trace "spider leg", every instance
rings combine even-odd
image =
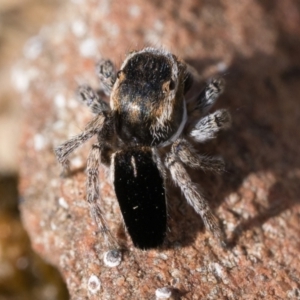
[[[196,96],[192,98],[187,101],[187,113],[189,118],[188,127],[188,132],[192,129],[201,117],[207,113],[212,107],[215,103],[217,99],[222,93],[224,90],[224,80],[220,78],[216,78],[211,80],[211,82],[207,84],[205,88]]]
[[[110,109],[109,104],[102,99],[101,99],[97,92],[94,90],[88,85],[83,85],[79,86],[76,92],[78,100],[88,106],[94,114],[99,114],[103,112],[104,111],[109,111]]]
[[[98,114],[104,111],[109,111],[110,109],[109,104],[102,99],[97,91],[93,90],[89,85],[82,85],[78,87],[76,94],[79,100],[88,106],[94,114]],[[109,60],[100,60],[96,66],[96,72],[100,80],[100,84],[101,86],[100,91],[102,91],[109,96],[111,92],[114,83],[116,79],[116,74],[115,69],[113,63]]]
[[[101,131],[105,123],[106,119],[106,118],[104,114],[99,114],[93,119],[89,122],[82,133],[74,137],[55,148],[55,153],[58,161],[62,164],[64,168],[68,168],[69,163],[68,160],[68,156],[77,148],[89,139],[100,131]]]
[[[104,59],[102,59],[97,63],[96,68],[96,72],[98,76],[100,81],[101,87],[105,94],[109,96],[111,92],[113,86],[116,80],[116,73],[115,68],[113,64],[110,60]]]
[[[225,81],[221,78],[214,78],[205,88],[199,96],[198,101],[199,109],[204,113],[205,113],[210,110],[210,109],[214,104],[219,96],[223,93],[225,85]]]
[[[101,161],[101,146],[98,144],[94,144],[89,154],[87,162],[87,180],[86,185],[87,197],[87,201],[90,207],[91,216],[98,227],[103,236],[107,246],[111,249],[118,249],[118,244],[111,234],[105,220],[104,215],[100,207],[98,202],[100,198],[99,185],[99,168]]]
[[[204,117],[199,120],[190,131],[189,134],[195,141],[200,142],[204,142],[215,138],[217,133],[222,130],[227,129],[231,126],[231,118],[230,114],[227,110],[223,109],[215,111],[215,112]]]
[[[185,197],[188,203],[192,206],[196,213],[197,213],[201,216],[205,226],[212,234],[222,242],[224,241],[224,236],[222,231],[219,225],[218,220],[213,214],[210,208],[206,199],[202,196],[197,187],[195,183],[192,182],[189,176],[182,163],[176,159],[175,153],[170,153],[166,156],[165,163],[166,167],[170,170],[171,176],[176,185],[178,185]]]
[[[192,113],[196,114],[199,113],[204,114],[208,112],[215,103],[218,97],[223,93],[225,85],[225,81],[221,78],[213,78],[197,96],[192,99],[190,104],[189,105],[189,109]]]
[[[198,154],[194,148],[187,140],[180,138],[175,141],[172,146],[171,150],[174,155],[180,159],[182,163],[192,168],[199,169],[206,171],[211,171],[216,173],[220,173],[224,171],[225,167],[224,160],[219,157],[212,157]]]

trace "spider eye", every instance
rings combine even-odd
[[[138,52],[137,50],[130,50],[127,54],[127,56],[134,54]]]
[[[171,79],[171,80],[169,84],[169,90],[174,90],[175,88],[175,81]]]
[[[117,79],[119,79],[122,73],[122,70],[121,70],[119,71],[118,71],[116,75]]]

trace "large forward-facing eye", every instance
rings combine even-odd
[[[167,93],[173,90],[174,90],[176,85],[174,80],[171,79],[171,80],[164,83],[162,87],[163,93]]]
[[[169,85],[169,90],[174,90],[176,85],[174,80],[171,79]]]
[[[122,70],[119,70],[116,75],[117,79],[120,79],[122,72]]]

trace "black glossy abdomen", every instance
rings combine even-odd
[[[134,245],[139,248],[144,249],[155,248],[163,244],[166,232],[167,216],[165,196],[164,182],[156,165],[152,159],[152,154],[150,148],[142,147],[144,148],[130,148],[116,153],[114,161],[114,185],[116,194],[128,233],[131,237]]]

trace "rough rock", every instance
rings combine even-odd
[[[23,58],[16,62],[13,72],[15,86],[19,90],[25,116],[22,129],[20,190],[24,200],[21,206],[23,221],[30,235],[34,249],[59,269],[67,283],[72,299],[155,299],[156,290],[166,287],[173,289],[173,298],[184,299],[300,299],[299,235],[300,231],[299,179],[300,175],[300,136],[298,132],[300,83],[300,6],[297,0],[275,1],[232,1],[151,1],[131,0],[121,1],[71,1],[61,12],[55,23],[43,28],[25,49]],[[170,214],[167,246],[160,250],[142,251],[134,248],[125,233],[116,199],[104,169],[101,169],[102,206],[111,229],[126,245],[122,263],[114,268],[105,267],[102,259],[105,249],[101,236],[91,220],[85,198],[85,166],[90,143],[74,153],[71,160],[72,176],[62,180],[59,175],[61,170],[53,154],[53,147],[80,132],[91,117],[90,112],[75,100],[74,90],[79,83],[89,83],[98,86],[93,64],[100,58],[109,57],[119,66],[128,51],[146,46],[164,47],[190,63],[200,74],[198,81],[206,80],[215,73],[224,77],[227,83],[226,89],[215,108],[227,108],[232,112],[233,125],[231,130],[223,134],[211,145],[214,153],[220,153],[227,162],[227,169],[223,177],[194,171],[192,176],[206,194],[230,241],[230,248],[225,251],[203,227],[202,221],[187,204],[175,187],[169,198]],[[200,89],[201,84],[196,82],[194,90]],[[200,151],[207,148],[199,146]]]

